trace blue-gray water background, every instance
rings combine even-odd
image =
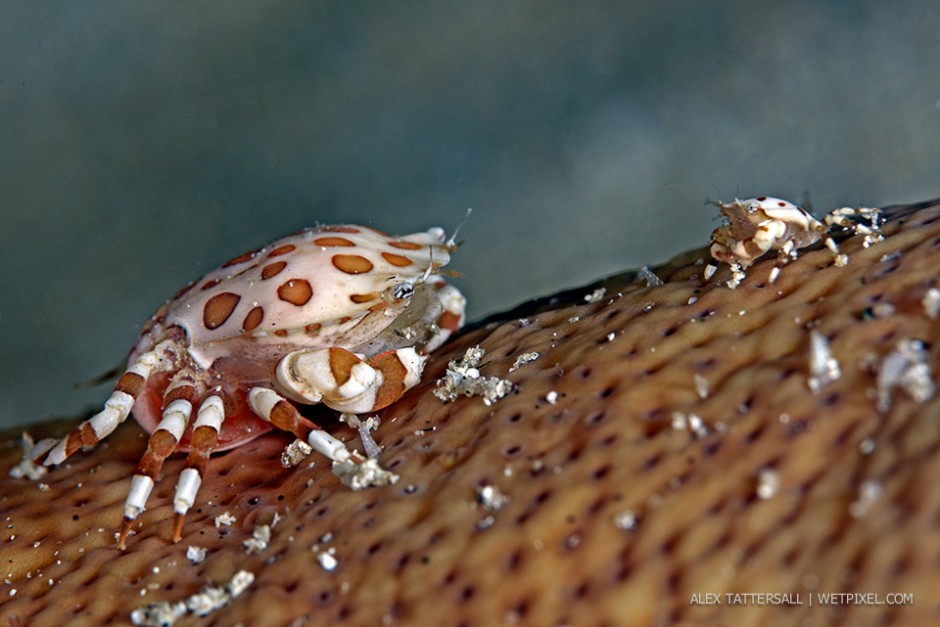
[[[799,200],[807,190],[818,213],[843,205],[880,205],[940,196],[940,2],[815,1],[505,2],[266,2],[231,0],[211,3],[121,2],[3,3],[0,13],[0,425],[81,413],[106,399],[107,388],[74,391],[71,384],[94,377],[122,360],[146,317],[177,289],[225,259],[314,222],[359,222],[397,233],[457,224],[468,206],[476,210],[460,234],[465,243],[451,266],[465,274],[457,282],[469,299],[471,318],[629,267],[664,261],[673,254],[705,244],[714,223],[705,198],[769,194]]]

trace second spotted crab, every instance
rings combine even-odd
[[[443,343],[464,321],[465,298],[438,273],[456,247],[440,227],[398,238],[364,226],[340,225],[308,229],[232,259],[180,291],[147,322],[104,409],[75,428],[63,440],[41,440],[26,455],[34,464],[59,465],[80,449],[96,445],[132,413],[152,435],[131,481],[118,542],[122,549],[153,488],[166,458],[178,449],[189,452],[174,495],[174,542],[181,538],[184,515],[194,504],[211,452],[233,448],[275,427],[290,432],[335,463],[369,468],[366,474],[380,484],[390,475],[303,416],[295,405],[320,403],[344,413],[358,414],[387,407],[419,382],[428,353]]]
[[[715,261],[729,263],[733,276],[727,283],[728,287],[736,288],[745,276],[744,270],[770,250],[778,252],[777,262],[769,277],[771,283],[776,281],[783,265],[796,258],[799,250],[822,240],[833,256],[834,266],[845,266],[848,260],[829,233],[835,228],[865,236],[864,247],[881,240],[880,229],[881,221],[880,210],[872,208],[842,208],[829,213],[821,221],[801,207],[780,198],[762,196],[743,200],[735,199],[730,202],[714,201],[726,223],[714,230],[711,237],[710,252]],[[716,268],[711,265],[707,279]]]

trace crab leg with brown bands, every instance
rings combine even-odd
[[[161,370],[161,356],[169,347],[169,342],[163,342],[151,350],[141,354],[119,379],[103,410],[77,426],[64,438],[47,451],[43,450],[32,461],[48,466],[60,464],[82,447],[91,447],[103,439],[128,417],[137,397],[143,390],[148,379],[153,372]]]
[[[205,398],[200,405],[194,425],[190,447],[191,449],[177,484],[173,502],[175,512],[173,541],[178,542],[182,536],[182,527],[186,514],[193,504],[204,475],[209,456],[216,446],[225,416],[224,403],[219,395],[212,395]]]
[[[149,439],[147,450],[136,468],[125,503],[124,518],[118,537],[118,546],[123,550],[126,544],[126,539],[136,519],[144,509],[166,458],[175,451],[191,417],[195,392],[193,381],[194,375],[192,369],[184,369],[174,376],[164,395],[164,409],[161,421]]]
[[[272,390],[266,388],[256,387],[249,392],[249,402],[254,412],[260,417],[270,422],[278,428],[292,432],[300,439],[305,441],[313,448],[335,462],[343,462],[351,460],[358,462],[362,461],[362,457],[354,452],[349,451],[343,442],[327,433],[314,423],[303,417],[291,403]]]

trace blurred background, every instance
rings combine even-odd
[[[0,11],[0,425],[78,414],[104,402],[108,386],[75,391],[72,384],[95,377],[123,360],[147,317],[181,286],[234,255],[313,223],[357,222],[395,233],[455,226],[472,206],[452,267],[465,275],[455,281],[469,299],[471,319],[626,268],[661,262],[684,250],[706,244],[716,210],[704,200],[770,194],[799,201],[807,191],[817,214],[845,205],[884,205],[940,197],[940,3],[911,1],[643,1],[306,2],[229,1],[210,3],[7,3]]]

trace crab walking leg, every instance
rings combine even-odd
[[[844,267],[848,262],[848,256],[840,252],[838,245],[831,236],[827,236],[824,240],[825,245],[830,251],[833,257],[833,262],[836,267]]]
[[[362,461],[359,455],[349,451],[343,442],[327,433],[314,423],[303,417],[291,403],[272,390],[260,387],[251,388],[248,396],[251,407],[257,415],[280,429],[292,432],[300,439],[305,441],[313,448],[333,461],[338,462],[343,462],[351,460]]]
[[[124,518],[118,537],[118,547],[123,550],[126,545],[126,539],[136,519],[144,509],[166,458],[175,451],[182,435],[188,425],[193,409],[192,404],[195,394],[192,370],[186,369],[176,375],[164,394],[162,419],[150,437],[147,450],[138,465],[131,482],[131,487],[125,502]]]
[[[191,449],[184,468],[180,476],[174,496],[175,519],[174,524],[173,541],[178,543],[182,536],[182,529],[185,516],[194,503],[196,494],[201,484],[209,456],[216,445],[224,418],[224,405],[220,396],[214,395],[204,399],[200,405],[194,426],[190,445]]]
[[[68,435],[49,448],[47,443],[41,442],[35,447],[33,461],[47,466],[60,464],[82,447],[92,447],[112,432],[128,417],[137,397],[144,388],[146,382],[153,372],[160,370],[162,356],[169,343],[163,342],[150,351],[141,354],[119,379],[103,410],[74,428]]]

